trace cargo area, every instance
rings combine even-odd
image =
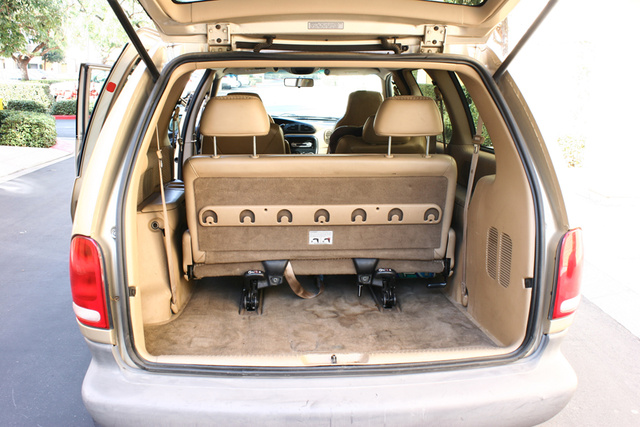
[[[178,66],[160,100],[163,109],[139,146],[124,210],[124,225],[137,231],[126,235],[125,246],[132,346],[143,362],[180,366],[252,368],[347,366],[391,366],[407,364],[464,362],[510,354],[523,343],[531,315],[535,251],[535,214],[530,186],[508,127],[484,83],[473,68],[428,62],[422,71],[413,63],[374,72],[375,79],[423,76],[424,87],[405,88],[407,96],[387,96],[361,127],[362,136],[343,135],[332,152],[333,123],[292,116],[270,116],[261,97],[250,93],[223,93],[218,77],[231,75],[261,75],[275,94],[288,88],[273,84],[277,68],[261,71],[259,61],[245,69],[233,62],[197,64],[208,72],[198,78],[217,95],[208,99],[202,90],[192,93],[194,115],[184,115],[186,134],[199,131],[201,136],[174,147],[168,132],[192,72],[191,64]],[[317,78],[370,73],[370,64],[351,61],[329,67],[323,61],[305,71]],[[303,137],[313,141],[312,152],[285,151],[278,154],[259,150],[264,139],[279,136],[285,143],[296,142],[304,129],[312,129]],[[462,87],[482,109],[482,118],[491,136],[491,144],[474,153],[475,132],[468,119],[473,118]],[[285,265],[289,266],[313,294],[314,277],[322,277],[324,291],[311,300],[298,297],[287,284]],[[398,303],[385,304],[373,298],[365,278],[387,273],[396,279],[391,290],[388,282],[374,289]],[[420,92],[429,86],[441,90],[453,131],[444,141],[443,105]],[[264,273],[264,280],[277,279],[278,286],[247,287],[244,276],[250,272]],[[477,162],[472,197],[467,199],[471,161]],[[181,167],[158,161],[159,146],[166,157],[182,160]],[[340,152],[345,143],[356,150]],[[205,152],[210,141],[214,152]]]
[[[483,348],[488,350],[499,347],[458,305],[450,300],[441,290],[428,288],[425,279],[400,279],[397,284],[398,303],[395,309],[379,309],[369,290],[365,288],[359,298],[355,276],[324,276],[324,290],[317,298],[303,299],[296,296],[286,284],[264,289],[262,297],[262,313],[240,311],[243,282],[241,277],[201,279],[184,311],[169,322],[144,328],[147,351],[154,356],[169,355],[200,356],[288,356],[322,354],[357,354],[364,360],[371,354],[390,352],[424,352],[448,349]]]

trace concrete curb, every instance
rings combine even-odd
[[[51,165],[74,156],[75,144],[75,139],[71,138],[57,138],[57,142],[53,147],[47,148],[22,147],[10,146],[0,146],[0,183],[6,182],[37,170]]]
[[[56,158],[47,162],[43,163],[17,171],[5,176],[0,176],[0,184],[4,183],[28,174],[30,173],[49,166],[68,159],[73,157],[73,153],[69,154],[65,154],[64,156]]]

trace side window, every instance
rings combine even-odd
[[[400,95],[400,91],[394,79],[392,74],[390,74],[386,77],[385,81],[386,91],[386,96],[390,97],[394,96],[398,96]]]
[[[413,70],[412,74],[418,85],[422,95],[429,97],[435,100],[441,112],[444,126],[444,135],[439,135],[436,140],[445,144],[448,144],[451,140],[453,131],[449,115],[447,111],[440,92],[427,73],[422,69],[417,70]]]
[[[458,88],[461,98],[464,98],[466,101],[465,105],[468,107],[467,113],[470,118],[470,123],[472,135],[475,135],[477,132],[479,113],[475,105],[471,96],[466,88],[455,73],[454,83],[458,86]],[[486,128],[483,123],[482,128],[482,135],[484,138],[482,145],[482,147],[493,148],[493,146],[490,135],[488,133]]]

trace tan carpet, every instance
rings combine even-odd
[[[444,349],[460,347],[483,346],[495,347],[492,341],[462,313],[439,290],[428,290],[423,281],[411,279],[399,281],[397,287],[399,310],[379,312],[366,287],[361,297],[357,297],[357,287],[353,276],[326,276],[324,293],[315,299],[303,300],[294,295],[286,284],[264,290],[262,314],[238,314],[242,285],[242,278],[226,278],[206,279],[201,281],[186,309],[174,320],[167,324],[145,327],[146,348],[152,355],[287,355],[303,353],[346,352],[351,353],[375,353],[391,351],[408,351]]]

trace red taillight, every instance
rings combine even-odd
[[[555,319],[567,316],[575,312],[580,300],[580,288],[583,264],[583,249],[582,230],[578,228],[566,233],[561,243],[559,254],[555,299],[552,319]]]
[[[74,312],[81,323],[92,327],[108,329],[109,324],[102,267],[102,262],[98,245],[94,240],[84,236],[74,236],[71,242],[70,253],[70,278]]]

